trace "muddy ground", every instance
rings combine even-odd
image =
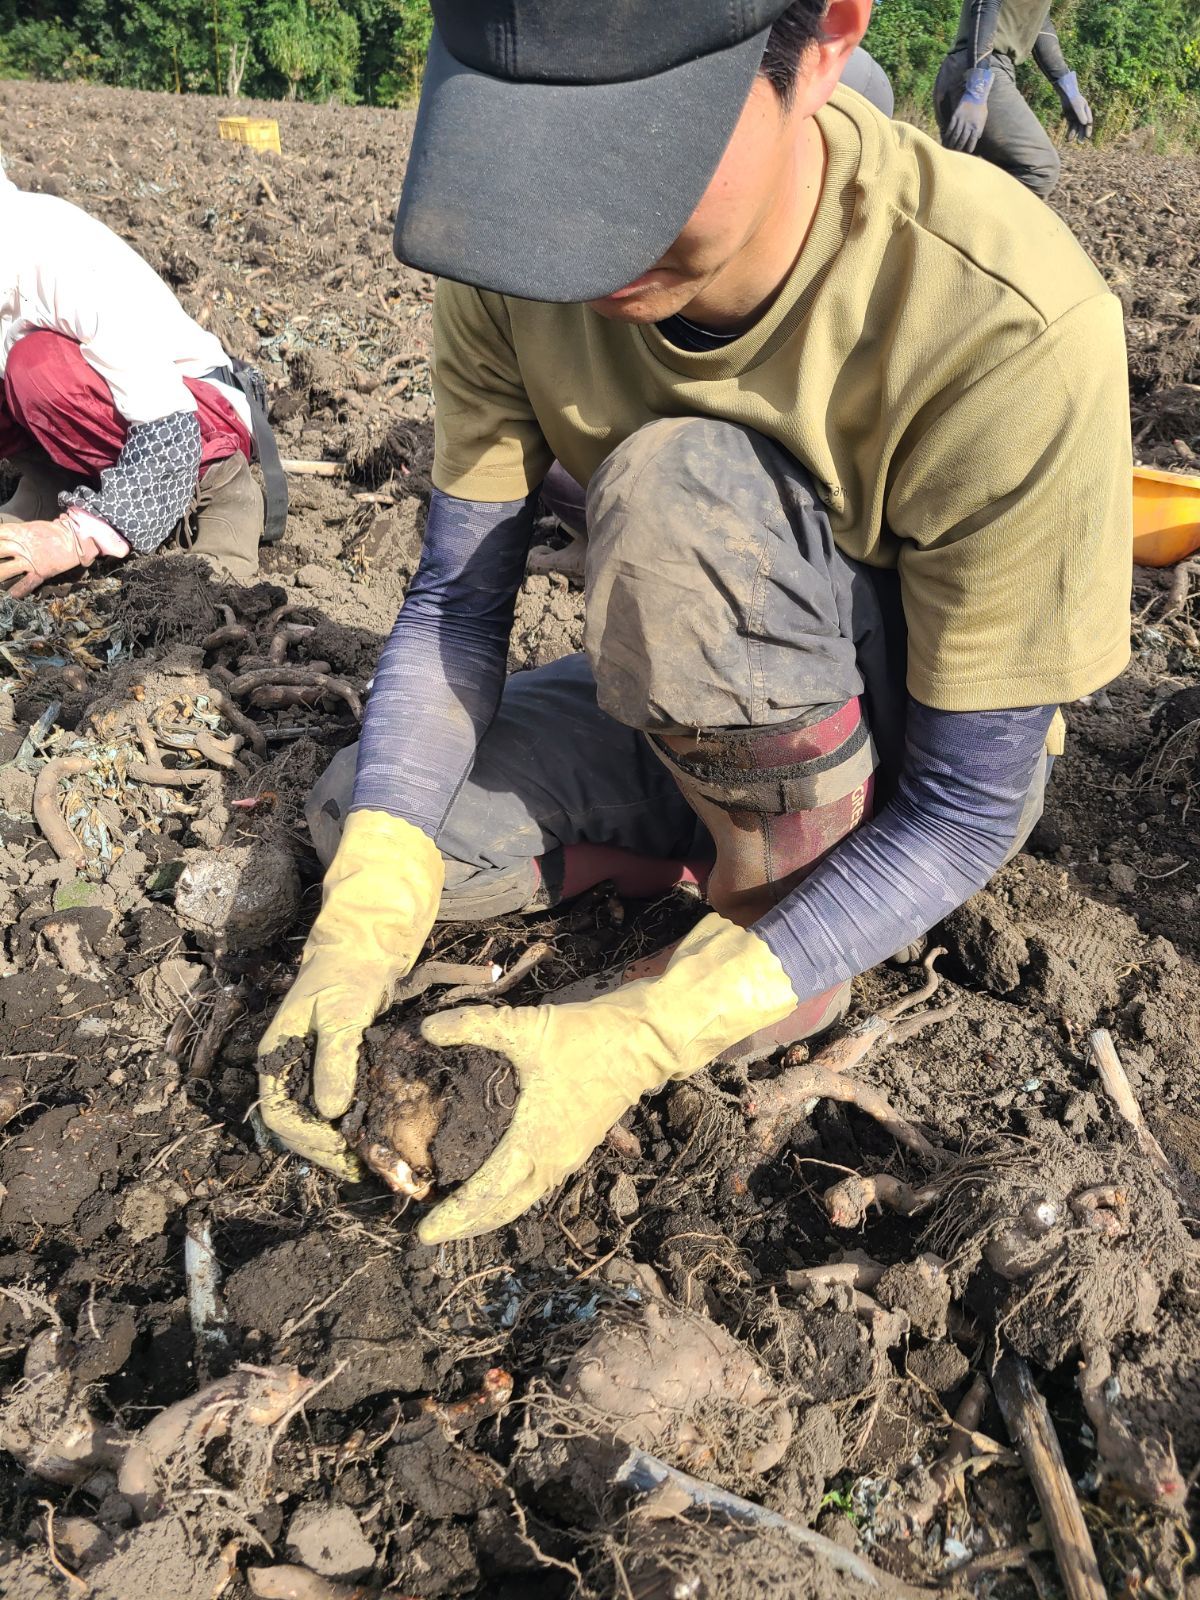
[[[430,281],[392,261],[389,227],[410,125],[398,112],[281,106],[282,159],[218,142],[217,102],[65,87],[0,84],[0,145],[15,181],[77,199],[136,244],[198,318],[267,372],[283,454],[337,463],[338,477],[295,476],[290,527],[253,589],[218,589],[184,557],[149,561],[0,610],[0,1118],[0,1573],[11,1596],[417,1596],[797,1596],[870,1593],[855,1557],[906,1581],[1013,1600],[1062,1592],[1038,1503],[989,1388],[997,1337],[1026,1360],[1053,1417],[1111,1595],[1180,1595],[1192,1549],[1186,1494],[1200,1461],[1200,1340],[1191,1238],[1200,1205],[1198,821],[1200,774],[1200,610],[1158,573],[1138,574],[1134,662],[1119,682],[1068,711],[1072,737],[1030,847],[938,934],[947,1017],[865,1056],[860,1071],[910,1124],[899,1142],[859,1108],[801,1092],[770,1134],[771,1068],[720,1069],[642,1106],[557,1197],[499,1236],[434,1252],[415,1244],[412,1203],[371,1182],[345,1189],[272,1149],[255,1127],[254,1045],[294,970],[320,882],[299,804],[329,755],[355,736],[359,701],[416,559],[428,486]],[[1194,166],[1129,149],[1070,152],[1058,204],[1122,298],[1128,319],[1135,440],[1142,461],[1187,470],[1200,453],[1200,192]],[[663,943],[698,914],[683,895],[646,909],[598,891],[556,914],[439,933],[437,958],[508,969],[539,940],[550,949],[510,996],[524,1000]],[[444,1183],[472,1164],[505,1122],[513,1085],[489,1061],[469,1060],[431,1158]],[[634,1446],[776,1513],[783,1525],[759,1528],[618,1483]],[[512,666],[534,665],[579,645],[579,598],[561,577],[531,577],[520,605]],[[1173,1178],[1137,1142],[1102,1086],[1087,1041],[1107,1027]],[[393,1032],[447,996],[435,987],[384,1017],[369,1046],[379,1073],[404,1053]],[[862,1016],[921,987],[922,970],[887,967],[855,986]],[[865,1205],[862,1176],[909,1183],[910,1216]],[[815,1553],[797,1527],[833,1541]]]

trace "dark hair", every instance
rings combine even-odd
[[[786,108],[792,104],[800,64],[809,47],[822,37],[822,21],[826,7],[825,0],[794,0],[771,27],[759,71],[771,83]]]

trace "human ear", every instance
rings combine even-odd
[[[811,46],[800,69],[796,91],[796,108],[802,115],[811,116],[826,103],[840,79],[852,54],[866,31],[871,16],[872,0],[830,0],[823,18],[821,38]]]

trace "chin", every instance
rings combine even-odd
[[[600,316],[610,320],[636,324],[652,324],[680,312],[696,295],[700,286],[692,282],[682,283],[672,274],[673,281],[655,281],[633,285],[622,291],[587,302],[590,308]]]

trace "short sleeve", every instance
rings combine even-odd
[[[437,285],[434,304],[433,379],[436,408],[433,480],[438,490],[461,499],[480,501],[509,501],[521,499],[540,484],[553,459],[525,389],[503,297],[443,279]]]
[[[893,458],[886,505],[889,526],[901,542],[898,561],[909,637],[908,689],[917,700],[938,710],[982,710],[1068,702],[1111,681],[1129,660],[1132,515],[1132,465],[1125,353],[1119,302],[1104,293],[1082,302],[971,386],[938,415],[920,417]]]

